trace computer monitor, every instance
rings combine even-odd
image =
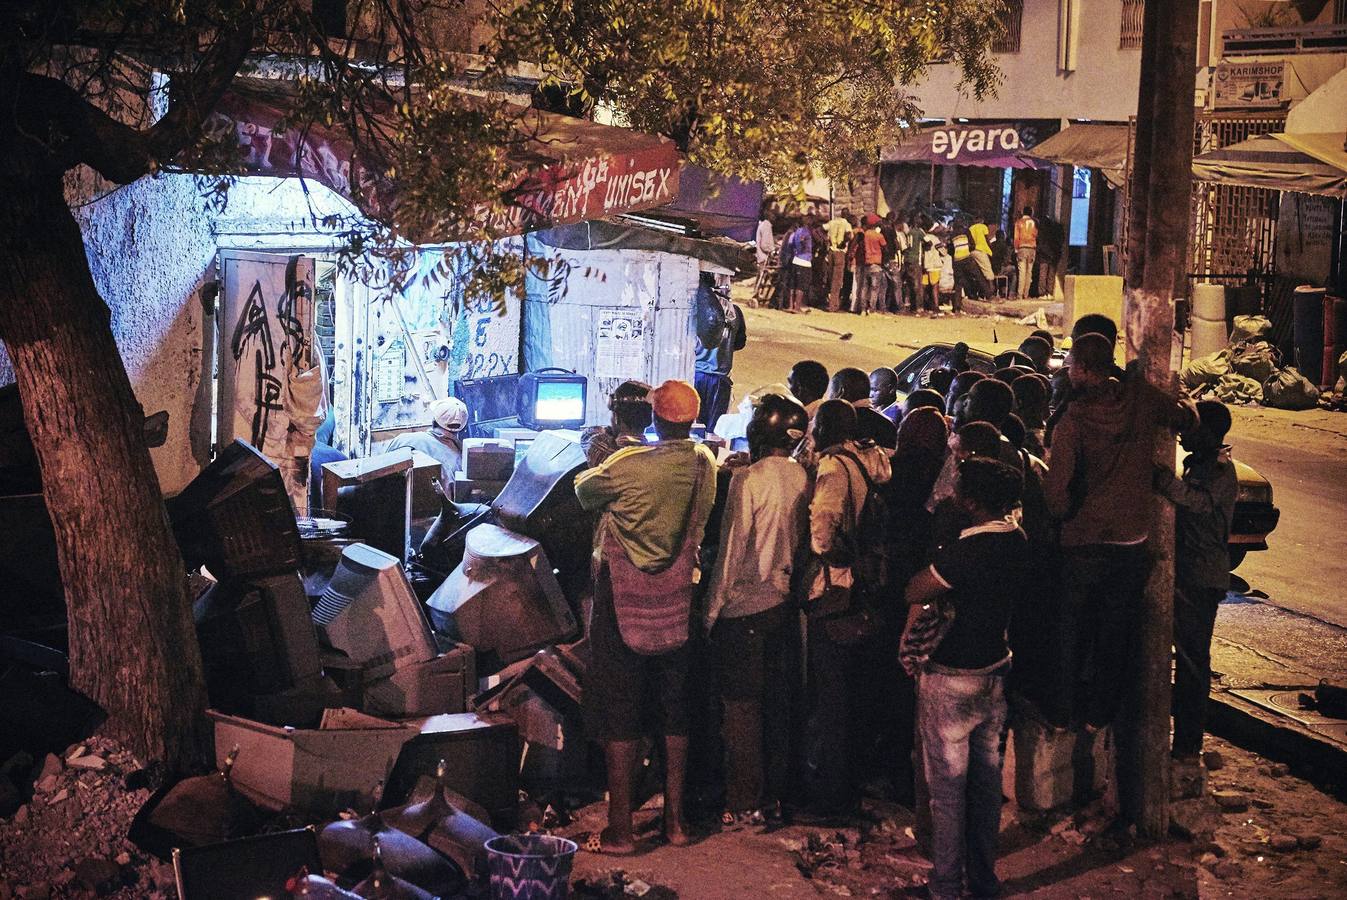
[[[316,688],[322,672],[318,645],[303,584],[296,571],[248,580],[230,579],[209,587],[194,603],[194,614],[209,698],[212,705],[225,712],[259,717],[258,699],[296,689]]]
[[[354,544],[344,551],[332,579],[312,612],[321,642],[344,654],[355,664],[360,666],[365,680],[372,681],[387,677],[401,668],[433,659],[437,653],[437,647],[423,610],[397,558],[365,544]]]
[[[190,569],[204,564],[214,577],[222,581],[234,578],[245,579],[296,571],[300,568],[300,540],[294,511],[278,468],[253,447],[236,438],[180,493],[166,502],[178,545]]]
[[[585,424],[587,377],[567,372],[530,372],[520,376],[518,388],[517,412],[522,426],[536,430],[578,428]]]

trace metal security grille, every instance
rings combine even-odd
[[[1245,279],[1251,274],[1266,279],[1272,272],[1279,193],[1273,190],[1217,185],[1194,180],[1191,201],[1190,278],[1221,280],[1234,276]],[[1259,117],[1201,113],[1194,124],[1194,155],[1230,145],[1257,135],[1282,130],[1285,122],[1285,114]],[[1125,167],[1126,198],[1131,196],[1137,120],[1133,116],[1129,121],[1128,149]],[[1127,267],[1126,249],[1129,245],[1130,215],[1124,215],[1121,242],[1123,272]]]
[[[1218,276],[1255,273],[1265,275],[1272,272],[1279,192],[1272,190],[1194,182],[1192,199],[1191,272],[1197,275]],[[1204,114],[1196,121],[1194,154],[1222,148],[1254,136],[1281,130],[1285,122],[1285,115],[1256,117]]]
[[[1001,6],[997,16],[1001,23],[1004,32],[993,42],[993,53],[1020,53],[1023,11],[1023,0],[1002,0]]]
[[[1122,0],[1120,39],[1119,45],[1120,49],[1140,49],[1142,45],[1145,0]],[[1340,2],[1347,2],[1347,0],[1340,0]]]

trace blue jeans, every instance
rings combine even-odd
[[[728,411],[732,389],[732,381],[728,375],[696,371],[694,375],[694,385],[700,400],[700,412],[699,419],[709,431],[713,429],[721,416]]]
[[[966,874],[968,889],[973,895],[988,897],[999,894],[1000,884],[994,870],[1001,813],[1002,736],[1008,716],[1004,682],[1010,666],[1005,662],[986,670],[960,670],[931,665],[919,678],[917,688],[917,715],[932,823],[931,854],[933,865],[929,886],[931,898],[960,898]]]
[[[863,269],[863,280],[860,291],[856,295],[851,304],[851,312],[856,313],[877,311],[881,306],[887,284],[887,277],[883,266],[879,264],[866,264]]]

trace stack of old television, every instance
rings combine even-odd
[[[572,481],[586,463],[573,433],[542,431],[531,437],[503,489],[467,530],[462,562],[433,590],[419,596],[404,567],[411,543],[386,514],[412,505],[413,460],[360,459],[341,502],[350,513],[352,529],[340,538],[315,539],[301,529],[277,468],[242,440],[229,445],[169,506],[176,535],[198,590],[194,607],[220,761],[237,747],[230,777],[238,790],[259,806],[331,816],[344,809],[386,809],[413,799],[445,759],[452,789],[500,829],[515,828],[521,758],[538,768],[538,777],[555,787],[570,766],[562,753],[575,725],[582,654],[574,643],[594,522],[577,506]]]

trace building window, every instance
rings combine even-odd
[[[997,53],[1020,53],[1022,20],[1023,12],[1023,0],[1003,0],[997,16],[1002,28],[1002,33],[993,41],[992,52]]]
[[[1121,18],[1120,49],[1140,49],[1142,45],[1143,27],[1145,0],[1123,0]]]

